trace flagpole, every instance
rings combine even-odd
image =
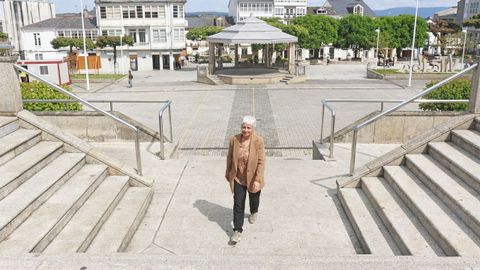
[[[83,0],[80,0],[81,4],[81,17],[83,37],[83,41],[84,59],[85,64],[86,80],[87,85],[86,87],[88,91],[90,90],[89,73],[88,65],[88,61],[87,59],[88,55],[86,45],[86,35],[85,30],[84,15]]]

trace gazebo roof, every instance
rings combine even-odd
[[[267,44],[290,43],[294,43],[298,42],[298,38],[283,32],[279,29],[268,24],[264,21],[252,16],[232,26],[224,29],[219,33],[207,37],[207,42],[231,44]]]

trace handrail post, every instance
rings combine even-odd
[[[165,159],[164,153],[165,149],[164,144],[165,144],[163,132],[163,114],[160,114],[159,117],[159,127],[160,145],[160,157],[161,159]]]
[[[322,111],[321,126],[320,142],[320,144],[323,144],[323,138],[324,122],[325,106],[325,104],[322,104]]]
[[[110,111],[113,112],[113,102],[110,101],[109,104],[110,102]]]
[[[473,72],[471,89],[470,98],[469,111],[476,114],[480,113],[480,67],[477,66],[474,70]]]
[[[381,105],[381,110],[383,113],[384,109],[384,103],[382,100]]]
[[[332,121],[331,125],[330,140],[330,158],[333,158],[334,144],[334,135],[335,125],[336,117],[334,113],[332,111]]]
[[[349,172],[351,176],[352,175],[353,175],[355,168],[356,151],[357,145],[358,130],[356,127],[353,131],[352,143],[351,152],[350,170]]]
[[[137,129],[135,133],[136,134],[135,139],[135,146],[137,165],[137,171],[140,176],[144,175],[143,174],[141,158],[140,147],[140,137],[139,139],[140,133],[139,135],[140,130]]]
[[[173,142],[173,129],[172,122],[171,107],[171,102],[168,107],[169,120],[170,134],[170,140],[172,144]]]

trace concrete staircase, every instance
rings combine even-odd
[[[282,83],[287,84],[295,77],[292,75],[285,75],[280,81]]]
[[[224,85],[225,83],[216,75],[208,75],[208,78],[216,85]]]
[[[21,128],[19,119],[12,117],[0,117],[0,255],[11,255],[29,253],[59,253],[82,252],[109,253],[121,252],[125,250],[150,204],[154,191],[148,187],[135,187],[130,185],[130,177],[122,175],[110,175],[108,165],[91,161],[85,153],[74,152],[61,141],[47,141],[40,130]]]
[[[476,118],[471,129],[464,130],[452,130],[446,141],[428,143],[426,151],[420,154],[406,154],[400,166],[384,166],[381,175],[377,177],[362,177],[357,188],[339,188],[338,196],[365,254],[382,256],[403,255],[434,256],[457,256],[480,257],[480,118]]]

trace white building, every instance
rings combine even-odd
[[[307,0],[229,0],[229,16],[234,18],[235,23],[249,17],[253,14],[254,17],[261,18],[271,18],[275,17],[281,19],[284,23],[288,23],[289,20],[299,16],[304,16],[307,12]]]
[[[55,17],[55,8],[52,0],[2,0],[0,3],[0,31],[7,33],[9,37],[10,42],[15,46],[15,50],[20,52],[24,50],[24,44],[22,43],[21,32],[21,28],[23,27],[37,22]]]
[[[60,37],[83,38],[81,19],[81,14],[69,14],[71,15],[60,16],[29,25],[22,28],[22,44],[24,44],[24,58],[27,60],[59,60],[65,57],[70,48],[62,48],[57,50],[52,47],[51,42],[55,38]],[[98,34],[98,30],[96,26],[96,18],[92,16],[85,16],[85,28],[86,38],[96,41]],[[95,54],[95,51],[89,53]],[[75,47],[72,51],[76,51]]]
[[[119,36],[124,35],[128,35],[132,36],[135,43],[132,47],[126,46],[116,48],[119,53],[117,57],[119,67],[114,67],[113,58],[113,51],[110,47],[105,49],[100,52],[102,60],[102,72],[112,72],[116,69],[124,72],[129,69],[145,71],[159,69],[174,69],[176,60],[185,48],[185,28],[187,25],[185,18],[184,6],[187,0],[152,0],[148,1],[132,0],[96,0],[97,24],[101,35]]]

